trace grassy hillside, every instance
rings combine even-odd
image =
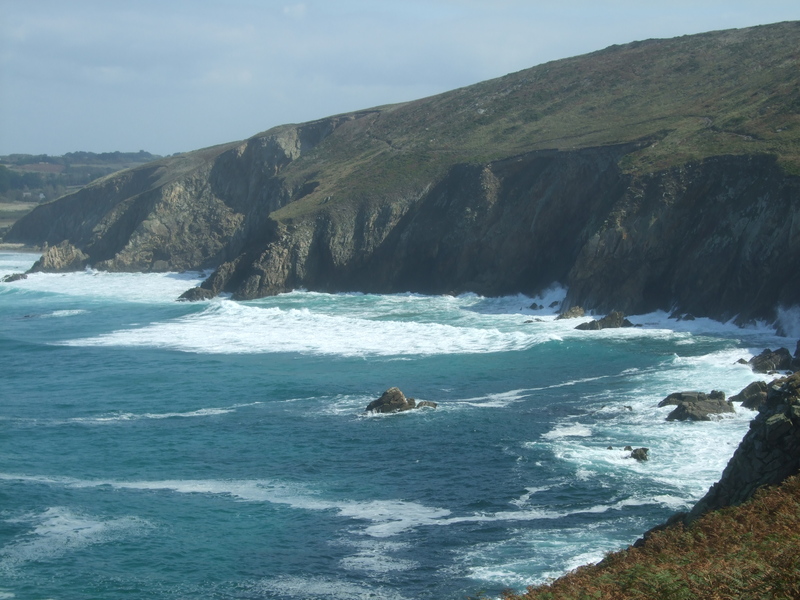
[[[710,599],[721,600],[764,599],[800,599],[800,476],[795,476],[786,480],[781,486],[762,489],[749,501],[740,506],[709,513],[687,528],[679,525],[654,533],[641,548],[631,548],[610,554],[598,565],[582,567],[548,585],[529,589],[526,594],[504,594],[504,600],[635,600],[653,599],[672,600]]]
[[[618,45],[587,55],[552,62],[489,81],[417,101],[364,111],[365,116],[341,127],[311,152],[295,161],[283,173],[289,182],[319,181],[322,185],[311,195],[285,208],[277,217],[291,218],[315,211],[322,198],[353,199],[420,189],[456,162],[482,162],[537,150],[579,148],[643,140],[643,148],[626,158],[623,168],[631,172],[650,172],[719,154],[771,154],[790,173],[800,174],[800,22],[789,23]]]

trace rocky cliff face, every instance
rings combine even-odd
[[[170,158],[106,178],[77,193],[36,209],[12,228],[5,241],[51,246],[37,269],[80,268],[87,264],[106,270],[153,271],[217,268],[213,275],[187,298],[205,298],[224,291],[245,300],[301,287],[322,291],[534,293],[556,282],[568,285],[567,305],[631,313],[674,308],[700,316],[772,319],[777,306],[800,304],[800,280],[791,276],[800,265],[800,176],[800,102],[800,24],[787,24],[632,44],[545,65],[427,99],[273,129],[248,140]]]

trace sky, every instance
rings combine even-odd
[[[303,122],[345,112],[425,97],[558,59],[588,53],[614,44],[800,19],[798,0],[561,0],[175,0],[0,0],[0,155],[18,153],[58,155],[77,150],[97,152],[145,150],[161,156],[243,139],[280,124]]]

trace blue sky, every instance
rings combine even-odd
[[[71,151],[147,151],[166,155],[245,138],[279,124],[311,120],[333,114],[432,95],[553,60],[598,50],[611,44],[800,19],[798,1],[624,0],[567,1],[507,0],[260,0],[0,0],[0,153],[62,154]]]

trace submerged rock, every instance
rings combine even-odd
[[[422,407],[437,408],[437,403],[429,401],[421,401],[417,403],[414,398],[406,398],[402,391],[396,387],[392,387],[385,391],[378,399],[373,401],[366,407],[365,412],[388,413],[402,412]]]

